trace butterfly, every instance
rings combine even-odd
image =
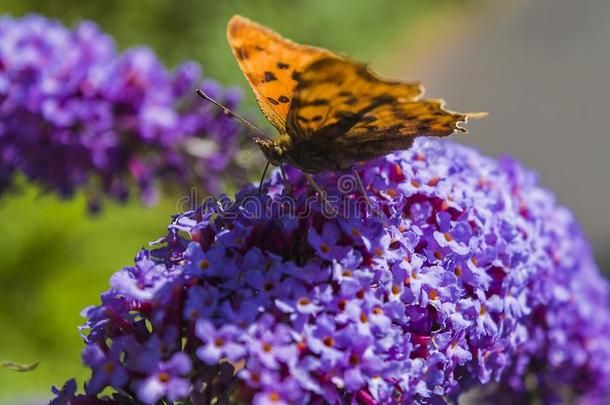
[[[253,137],[270,164],[280,166],[285,162],[300,169],[307,174],[353,168],[356,163],[379,157],[394,151],[411,147],[415,138],[419,136],[445,137],[457,131],[467,131],[459,125],[470,117],[479,117],[481,113],[460,113],[446,110],[442,99],[421,99],[423,88],[419,82],[406,82],[381,78],[366,65],[340,56],[326,49],[298,44],[284,38],[270,29],[237,14],[228,22],[227,37],[235,58],[253,90],[262,112],[280,134],[275,140],[265,136]]]

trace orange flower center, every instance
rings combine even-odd
[[[391,288],[391,290],[394,295],[398,295],[400,292],[400,287],[398,285],[394,284],[393,284]],[[408,278],[406,278],[405,281],[408,281]]]
[[[110,362],[105,363],[104,368],[103,366],[104,371],[108,374],[110,374],[114,371],[115,367],[113,363],[109,361]]]
[[[428,183],[429,186],[433,187],[437,185],[439,183],[440,179],[439,177],[433,177]]]

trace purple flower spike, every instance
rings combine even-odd
[[[91,211],[99,209],[103,195],[123,202],[135,188],[144,203],[151,204],[156,201],[158,183],[203,187],[206,191],[219,192],[221,175],[234,166],[230,163],[238,149],[238,138],[241,130],[236,123],[201,100],[194,93],[196,87],[215,86],[214,96],[233,108],[237,107],[241,94],[234,89],[225,90],[215,83],[201,78],[199,66],[191,61],[180,65],[172,72],[166,69],[149,48],[137,48],[118,54],[112,39],[91,22],[83,22],[71,31],[56,21],[33,15],[19,19],[0,16],[0,162],[0,195],[12,186],[16,174],[21,173],[45,190],[67,198],[84,189]]]
[[[348,173],[327,173],[314,176],[340,215],[329,215],[300,171],[287,169],[292,194],[282,194],[282,178],[275,172],[263,197],[252,184],[239,192],[235,202],[221,208],[209,205],[175,216],[166,237],[136,257],[136,265],[119,271],[112,279],[112,289],[102,296],[102,304],[85,310],[88,321],[84,327],[86,363],[94,372],[86,384],[90,399],[104,400],[101,389],[132,401],[188,401],[196,403],[310,404],[440,403],[457,400],[466,390],[488,384],[483,394],[522,404],[535,397],[542,402],[609,403],[610,395],[610,318],[608,285],[593,262],[589,246],[570,212],[557,205],[552,195],[538,186],[532,173],[513,160],[495,161],[456,143],[418,140],[412,149],[363,164],[359,172],[369,187],[369,196],[380,215],[363,213],[367,205],[354,193],[342,194]],[[74,395],[71,385],[55,395]]]

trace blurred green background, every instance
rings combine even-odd
[[[81,341],[77,329],[84,319],[78,314],[85,306],[99,303],[99,294],[107,289],[109,276],[124,265],[129,265],[138,249],[164,234],[169,218],[175,211],[177,195],[166,196],[154,208],[144,208],[135,201],[123,206],[108,202],[100,216],[87,216],[83,195],[71,201],[60,201],[52,196],[43,196],[35,187],[23,185],[20,195],[5,196],[0,201],[0,358],[26,363],[39,360],[40,364],[36,371],[21,374],[0,369],[0,403],[42,403],[49,397],[51,384],[61,385],[68,377],[76,376],[80,384],[88,374],[80,362]],[[407,49],[427,43],[424,35],[411,35],[432,20],[436,31],[443,26],[439,22],[451,15],[451,11],[467,3],[447,0],[413,0],[339,1],[317,0],[285,1],[198,1],[192,0],[177,2],[154,0],[135,1],[3,0],[0,5],[0,14],[19,16],[33,12],[60,19],[70,26],[83,19],[93,20],[114,37],[120,49],[141,45],[151,46],[170,67],[189,58],[203,64],[205,75],[228,85],[239,85],[246,89],[246,109],[251,116],[261,117],[254,109],[254,100],[231,54],[225,38],[225,25],[232,14],[239,13],[270,26],[291,39],[336,50],[373,63],[378,70],[401,71],[395,64],[410,59]]]

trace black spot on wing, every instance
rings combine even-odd
[[[281,69],[287,69],[291,66],[290,65],[282,62],[278,62],[277,65],[278,68]]]
[[[245,49],[241,48],[236,48],[235,52],[239,60],[244,60],[248,58],[248,53]]]
[[[281,95],[278,100],[279,100],[279,102],[283,103],[287,103],[291,100],[289,98],[284,95]]]
[[[255,50],[258,51],[264,51],[264,48],[259,45],[255,45]]]
[[[307,105],[314,106],[328,105],[329,101],[328,99],[317,98],[319,99],[315,99],[310,102],[307,103]]]
[[[396,100],[393,96],[385,95],[380,95],[372,98],[370,105],[378,106],[383,104],[394,103],[396,102]]]
[[[321,115],[317,115],[313,117],[312,116],[311,121],[316,122],[321,121],[323,117]]]
[[[353,121],[354,124],[358,121],[360,120],[360,115],[357,113],[346,111],[336,111],[332,116],[340,121]]]
[[[271,72],[267,71],[264,72],[263,82],[269,82],[277,80],[276,76]]]
[[[295,71],[292,72],[291,78],[295,81],[299,81],[301,76],[301,72]]]
[[[270,97],[267,97],[267,99],[271,104],[275,105],[279,105],[279,102],[276,100]]]
[[[312,100],[304,100],[300,98],[296,97],[295,96],[293,103],[296,109],[297,108],[312,106],[325,106],[329,104],[329,99],[319,98]]]
[[[371,73],[366,65],[359,65],[356,70],[356,73],[359,77],[368,82],[374,82],[378,81]]]

